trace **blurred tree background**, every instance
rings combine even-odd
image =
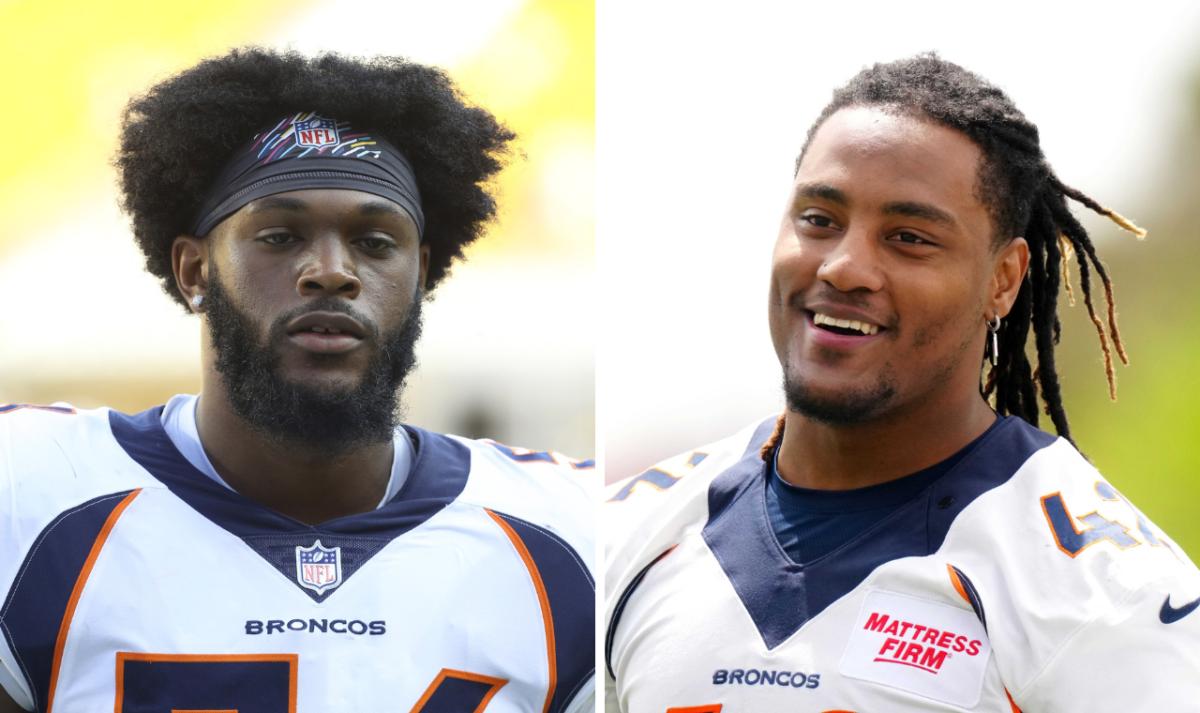
[[[1174,148],[1150,191],[1141,191],[1143,205],[1106,204],[1105,197],[1095,196],[1114,210],[1132,218],[1151,234],[1141,244],[1099,216],[1084,220],[1113,279],[1119,312],[1140,317],[1118,322],[1130,359],[1130,367],[1118,367],[1118,402],[1109,402],[1099,344],[1081,301],[1069,308],[1064,298],[1059,310],[1064,322],[1059,368],[1074,439],[1099,470],[1187,551],[1194,560],[1200,559],[1200,376],[1195,363],[1200,352],[1200,281],[1196,274],[1200,261],[1200,199],[1200,61],[1199,57],[1189,87],[1190,107],[1175,136],[1164,138]],[[1096,284],[1097,308],[1102,310],[1102,292]],[[1078,288],[1078,272],[1072,271],[1072,282]]]

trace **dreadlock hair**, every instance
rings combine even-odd
[[[1068,198],[1109,219],[1141,239],[1147,232],[1083,193],[1062,183],[1051,169],[1041,149],[1038,130],[1000,89],[973,73],[932,53],[867,67],[837,91],[810,129],[796,165],[797,170],[819,127],[839,109],[865,105],[914,116],[963,132],[980,148],[982,154],[977,181],[977,196],[987,208],[995,227],[993,249],[998,249],[1015,236],[1023,236],[1030,247],[1030,265],[1016,300],[999,333],[999,352],[982,388],[984,397],[992,397],[998,414],[1014,414],[1037,426],[1039,394],[1057,433],[1070,441],[1069,427],[1060,392],[1054,351],[1062,332],[1057,310],[1059,286],[1064,284],[1073,305],[1074,301],[1067,268],[1073,255],[1077,263],[1084,303],[1096,330],[1104,357],[1110,398],[1117,398],[1112,350],[1125,364],[1129,363],[1118,329],[1112,283],[1085,229],[1067,207]],[[1105,321],[1098,316],[1092,300],[1092,270],[1103,284],[1107,313]],[[1032,328],[1038,368],[1033,369],[1026,352],[1026,342]]]
[[[513,134],[485,110],[466,104],[445,72],[392,56],[361,60],[330,53],[308,59],[297,53],[248,48],[207,60],[155,86],[126,106],[117,157],[123,208],[131,217],[134,236],[145,257],[147,270],[159,278],[165,291],[187,309],[185,301],[175,288],[170,256],[173,238],[186,233],[205,195],[232,154],[258,133],[291,112],[312,111],[370,129],[392,143],[408,158],[416,175],[426,221],[424,240],[431,247],[426,289],[432,290],[497,211],[495,203],[485,184],[499,169]]]

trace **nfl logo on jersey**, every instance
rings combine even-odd
[[[317,116],[304,120],[298,120],[294,122],[296,145],[303,147],[318,148],[336,145],[338,141],[338,134],[336,122],[330,119]]]
[[[296,546],[297,581],[300,585],[321,594],[340,585],[342,578],[340,547],[327,548],[318,540],[310,547]]]

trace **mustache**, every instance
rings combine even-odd
[[[811,292],[793,294],[789,301],[789,306],[796,309],[802,309],[808,303],[820,302],[852,308],[866,311],[870,309],[870,300],[864,295],[842,292],[832,288],[824,287]]]
[[[843,292],[831,287],[824,286],[811,292],[794,294],[787,300],[789,308],[799,311],[808,309],[807,305],[811,303],[816,304],[835,305],[859,310],[868,314],[878,314],[880,311],[877,305],[873,305],[871,300],[866,293],[858,292]],[[890,309],[885,321],[880,325],[890,330],[896,330],[898,323],[898,318]],[[881,320],[883,315],[878,315]]]
[[[314,299],[310,302],[287,311],[275,319],[270,327],[269,340],[273,342],[287,338],[287,325],[299,317],[314,312],[341,313],[354,319],[361,324],[366,333],[365,340],[378,340],[381,332],[377,324],[372,320],[345,300],[334,297],[327,296]]]

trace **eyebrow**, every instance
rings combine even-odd
[[[884,204],[882,212],[887,215],[898,215],[921,219],[949,226],[957,225],[957,221],[951,214],[931,204],[913,201],[898,201]],[[849,205],[849,199],[843,191],[831,185],[823,183],[808,183],[797,186],[796,196],[801,198],[820,199],[843,205]]]
[[[953,227],[957,222],[951,214],[931,204],[907,201],[886,203],[883,207],[883,213],[889,215],[899,215],[921,219]]]
[[[844,192],[831,185],[822,183],[807,183],[797,186],[796,193],[797,197],[820,199],[829,201],[843,205],[847,205],[849,202]]]
[[[357,212],[361,215],[367,216],[382,215],[396,215],[406,217],[411,217],[408,212],[404,210],[391,201],[381,200],[367,202],[359,205]]]

